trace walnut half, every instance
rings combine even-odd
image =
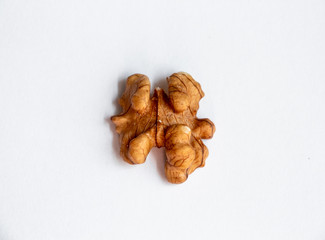
[[[112,117],[111,119],[116,126],[116,130],[120,137],[120,142],[121,146],[120,153],[124,160],[131,164],[137,164],[144,163],[148,154],[153,147],[165,147],[166,151],[165,173],[168,181],[172,183],[183,183],[196,168],[204,166],[208,153],[208,149],[203,143],[201,139],[211,139],[215,131],[215,125],[208,119],[198,119],[196,116],[199,106],[199,101],[204,95],[199,83],[194,80],[188,73],[180,72],[174,74],[167,78],[168,84],[168,96],[161,88],[156,88],[152,97],[150,97],[150,82],[147,76],[140,74],[134,74],[127,78],[126,89],[119,102],[123,109],[121,114]]]

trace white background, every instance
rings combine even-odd
[[[325,1],[304,0],[240,1],[154,1],[60,0],[44,1],[0,0],[0,240],[160,239],[266,239],[325,240]],[[117,100],[124,90],[126,77],[136,72],[148,75],[154,87],[166,88],[165,77],[179,71],[187,71],[200,83],[206,95],[201,101],[198,116],[210,118],[217,125],[214,139],[205,141],[210,151],[205,167],[195,171],[183,185],[172,185],[166,181],[163,170],[164,150],[156,149],[151,152],[145,164],[137,166],[127,165],[119,156],[119,142],[113,126],[104,119],[120,112]]]

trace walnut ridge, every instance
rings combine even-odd
[[[196,168],[204,166],[208,153],[208,149],[203,143],[201,139],[211,139],[215,131],[215,125],[208,119],[198,119],[196,115],[199,108],[199,101],[204,95],[199,83],[194,80],[188,73],[180,72],[174,74],[167,78],[168,84],[168,96],[161,88],[156,88],[152,97],[150,97],[150,82],[147,76],[140,74],[135,74],[128,77],[125,91],[118,103],[122,106],[122,113],[111,118],[116,127],[116,131],[120,136],[120,153],[124,160],[131,164],[139,164],[144,163],[148,154],[153,147],[165,147],[167,158],[165,164],[165,173],[168,181],[172,183],[183,183]]]

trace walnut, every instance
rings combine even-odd
[[[215,125],[208,119],[198,119],[196,116],[199,106],[199,101],[204,95],[199,83],[194,80],[189,74],[182,72],[172,74],[168,79],[168,96],[161,88],[156,88],[152,97],[150,99],[150,82],[147,76],[140,74],[131,75],[127,80],[125,91],[119,102],[123,110],[121,114],[110,118],[116,126],[116,130],[120,137],[121,146],[120,153],[124,160],[131,164],[137,164],[144,163],[148,154],[153,147],[165,147],[166,151],[165,173],[168,181],[172,183],[183,183],[196,168],[204,166],[208,153],[208,149],[203,143],[201,139],[211,139],[215,131]]]

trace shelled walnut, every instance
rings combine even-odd
[[[123,109],[121,114],[112,117],[111,119],[116,126],[116,130],[120,137],[121,148],[120,153],[124,160],[131,164],[137,164],[144,163],[148,154],[153,147],[165,147],[167,159],[165,163],[165,173],[168,181],[172,183],[183,183],[193,171],[199,167],[203,167],[208,154],[208,150],[201,139],[211,139],[215,131],[215,125],[208,119],[198,119],[196,116],[199,106],[199,101],[204,95],[199,83],[194,80],[188,73],[180,72],[174,74],[167,78],[168,84],[168,96],[161,88],[156,88],[152,97],[150,97],[150,82],[147,76],[140,74],[134,74],[127,78],[126,89],[119,102]]]

